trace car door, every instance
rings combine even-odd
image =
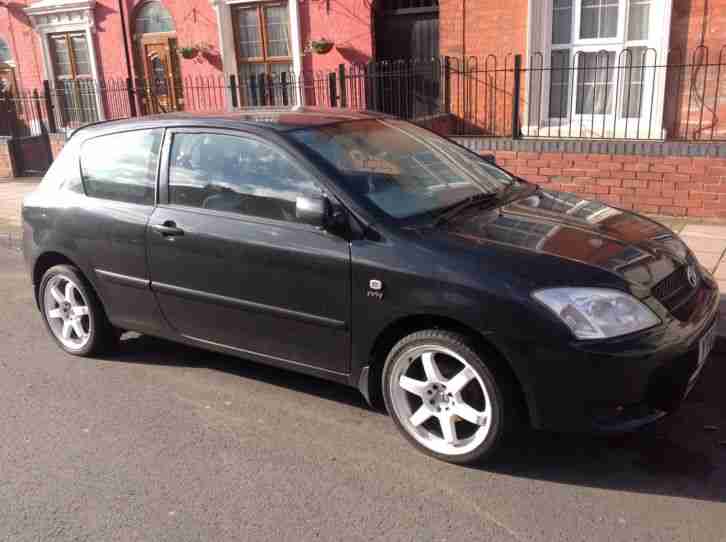
[[[235,132],[195,130],[172,130],[166,135],[165,162],[162,167],[163,201],[154,212],[147,235],[152,289],[169,324],[184,337],[201,343],[224,346],[275,363],[297,364],[335,373],[347,374],[350,352],[350,244],[344,239],[294,219],[296,196],[322,192],[314,177],[275,144],[252,135]]]
[[[80,146],[80,167],[83,195],[76,195],[65,203],[66,212],[57,232],[68,232],[69,238],[62,243],[72,248],[86,260],[87,272],[93,273],[107,313],[112,322],[121,328],[154,333],[163,331],[164,325],[155,299],[149,287],[146,244],[147,224],[155,206],[158,167],[163,133],[163,129],[131,129],[126,131],[106,133],[86,139]],[[69,185],[75,179],[68,179]]]

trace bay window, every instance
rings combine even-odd
[[[576,127],[575,135],[584,135],[583,131],[606,137],[636,136],[632,130],[640,130],[641,124],[649,130],[660,130],[666,70],[655,67],[664,65],[667,58],[671,0],[530,0],[530,58],[541,59],[541,75],[537,73],[537,65],[531,70],[529,124],[535,119],[538,127],[566,127],[571,132]],[[647,120],[635,127],[634,119]]]

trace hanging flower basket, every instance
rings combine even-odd
[[[192,59],[196,57],[199,53],[199,49],[195,46],[184,46],[179,48],[179,53],[183,58],[188,59]]]
[[[207,42],[203,41],[196,44],[194,46],[201,54],[206,55],[215,54],[214,47],[213,45]]]
[[[325,38],[321,38],[317,40],[311,40],[309,46],[311,51],[316,54],[326,54],[331,51],[335,43]]]

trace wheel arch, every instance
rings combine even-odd
[[[87,272],[72,258],[62,252],[54,250],[49,250],[40,254],[33,263],[32,268],[32,274],[33,290],[37,307],[40,307],[39,290],[42,279],[47,270],[57,265],[68,265],[76,268],[81,275],[92,289],[101,302],[102,306],[104,305],[99,290],[93,280],[93,277],[89,277]]]
[[[480,331],[454,318],[431,314],[419,314],[405,316],[397,319],[390,323],[378,333],[370,352],[369,364],[361,374],[361,379],[359,387],[371,404],[379,408],[383,407],[382,386],[382,374],[386,358],[392,347],[401,339],[409,334],[427,329],[440,329],[458,333],[471,339],[479,352],[490,352],[494,354],[493,359],[498,361],[494,370],[505,371],[515,385],[517,396],[517,401],[523,408],[523,412],[529,421],[534,413],[534,406],[528,398],[521,381],[507,358],[501,350]]]

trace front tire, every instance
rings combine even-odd
[[[463,464],[478,462],[490,457],[497,450],[514,419],[515,413],[508,387],[503,385],[504,377],[495,378],[493,359],[487,360],[467,337],[453,332],[432,329],[414,333],[400,340],[389,353],[383,371],[383,393],[387,409],[402,434],[417,447],[429,455],[452,463]]]
[[[115,343],[113,329],[106,316],[98,297],[77,268],[67,265],[58,265],[47,270],[42,279],[39,288],[40,306],[44,321],[52,337],[61,348],[68,353],[79,356],[91,356],[111,349]]]

